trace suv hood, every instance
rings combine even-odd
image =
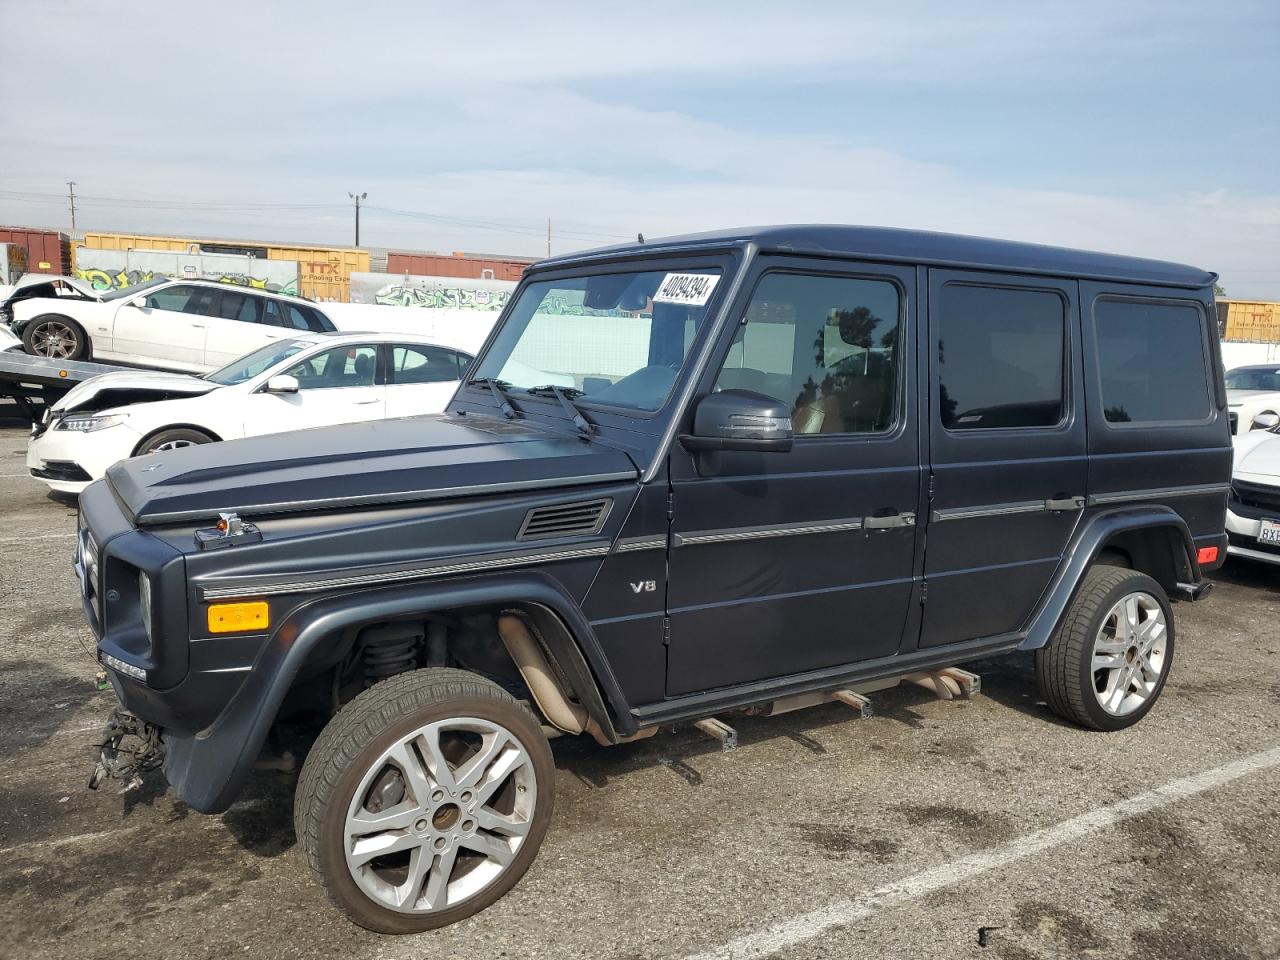
[[[426,416],[320,428],[179,449],[118,462],[107,471],[107,480],[138,526],[216,519],[220,512],[236,511],[249,521],[271,514],[500,494],[508,492],[639,479],[635,463],[619,449],[546,431],[527,421],[512,422],[474,415]]]
[[[125,370],[100,375],[76,385],[53,405],[52,410],[55,415],[77,410],[99,410],[138,403],[172,399],[177,397],[201,395],[218,388],[217,384],[198,377],[173,373]]]

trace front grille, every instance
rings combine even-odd
[[[1231,500],[1255,509],[1275,511],[1280,516],[1280,487],[1235,480],[1231,485]]]
[[[595,534],[600,531],[612,502],[609,498],[597,500],[534,508],[527,513],[516,540],[546,539]]]

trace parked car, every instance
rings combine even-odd
[[[300,331],[327,332],[337,328],[315,304],[299,298],[214,281],[155,279],[117,290],[99,291],[74,278],[53,277],[34,285],[19,286],[3,308],[28,353],[58,359],[74,360],[88,357],[138,366],[200,373],[214,370],[269,342],[286,338]]]
[[[1280,363],[1237,367],[1227,372],[1225,380],[1227,391],[1231,427],[1233,435],[1244,435],[1254,430],[1265,430],[1274,425],[1280,417]]]
[[[108,373],[79,384],[51,407],[33,430],[26,459],[31,474],[58,492],[77,493],[120,459],[224,440],[337,424],[369,421],[443,411],[472,357],[416,335],[301,333],[273,342],[204,377],[130,370]]]
[[[1280,425],[1280,419],[1272,415],[1272,422],[1267,430],[1255,430],[1235,440],[1235,458],[1226,524],[1229,540],[1228,553],[1271,564],[1280,564]]]
[[[175,793],[200,812],[224,811],[240,791],[274,724],[293,716],[326,722],[306,757],[294,800],[295,830],[313,872],[333,902],[366,928],[403,934],[474,915],[509,890],[530,865],[549,827],[556,776],[548,735],[587,735],[604,745],[633,741],[671,723],[695,721],[727,740],[734,710],[770,714],[859,695],[916,675],[954,679],[953,665],[981,656],[1031,650],[1049,710],[1092,730],[1120,731],[1156,705],[1175,661],[1174,599],[1198,600],[1225,551],[1224,517],[1232,457],[1210,272],[1175,264],[973,238],[871,228],[802,226],[696,235],[567,256],[530,267],[444,415],[336,427],[179,450],[118,463],[81,495],[77,571],[98,650],[118,700],[94,781],[160,764]]]

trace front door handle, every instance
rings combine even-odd
[[[1049,498],[1044,501],[1044,510],[1052,512],[1061,512],[1082,510],[1085,505],[1085,497],[1081,496],[1069,496],[1060,498]]]
[[[367,405],[376,403],[381,402],[376,398],[372,399],[352,401],[356,405]]]
[[[914,513],[906,512],[880,516],[868,516],[863,519],[863,529],[883,529],[909,527],[914,526],[916,517]]]

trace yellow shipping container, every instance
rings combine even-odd
[[[88,248],[116,250],[160,250],[172,252],[196,252],[210,248],[233,247],[266,250],[266,259],[298,262],[298,290],[302,296],[318,301],[350,301],[350,273],[370,271],[370,256],[367,251],[353,248],[336,248],[305,246],[285,246],[253,241],[234,241],[108,233],[85,233],[82,245]]]
[[[350,297],[350,275],[354,272],[368,272],[370,268],[370,256],[367,251],[350,248],[288,247],[268,246],[268,259],[296,261],[298,265],[298,284],[301,295],[317,301],[329,301],[348,302]]]
[[[1218,314],[1223,339],[1231,341],[1264,342],[1280,342],[1280,303],[1274,302],[1217,299]]]

